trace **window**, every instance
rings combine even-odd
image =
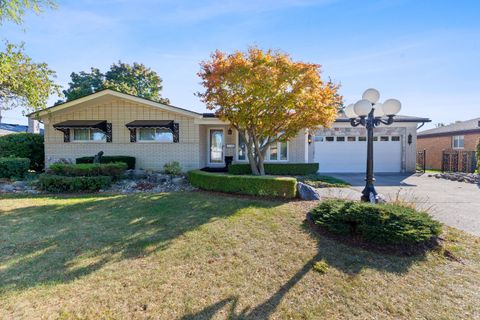
[[[400,141],[400,136],[392,136],[391,139],[391,141]]]
[[[139,128],[138,131],[138,141],[145,141],[166,142],[173,142],[173,134],[170,129],[162,128]]]
[[[347,137],[347,141],[350,142],[355,142],[356,141],[356,137]]]
[[[374,136],[373,139],[373,141],[376,141],[374,142],[378,141],[378,136]]]
[[[344,142],[345,141],[345,137],[337,137],[336,140],[338,142]]]
[[[358,137],[358,141],[365,141],[368,139],[366,137],[362,136],[360,137]]]
[[[388,142],[389,141],[389,137],[387,136],[381,136],[380,139],[380,141]]]
[[[315,141],[318,142],[324,142],[324,137],[322,136],[315,136]]]
[[[267,152],[266,161],[286,161],[288,158],[287,154],[288,150],[288,142],[278,142],[270,146]],[[237,156],[239,161],[247,160],[247,150],[246,141],[243,140],[239,134],[238,137],[238,141]]]
[[[333,142],[334,141],[334,137],[325,137],[325,141],[328,142]]]
[[[456,149],[463,149],[464,147],[464,136],[453,136],[453,148]]]
[[[73,140],[76,141],[106,141],[106,137],[105,133],[98,129],[90,128],[83,128],[81,129],[73,129]]]
[[[247,153],[246,146],[246,142],[239,134],[238,137],[238,151],[237,149],[238,160],[247,160],[247,158],[246,151]]]

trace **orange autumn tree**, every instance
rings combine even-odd
[[[237,51],[231,54],[226,54],[217,50],[211,56],[211,60],[201,62],[201,70],[198,74],[206,90],[202,93],[196,93],[206,105],[209,110],[213,110],[220,119],[227,121],[236,129],[241,137],[246,143],[248,158],[253,175],[265,175],[264,162],[269,146],[278,142],[284,142],[293,138],[303,129],[313,129],[319,125],[328,126],[336,117],[337,108],[341,103],[341,98],[337,92],[338,86],[329,81],[325,82],[320,77],[320,65],[295,61],[287,54],[273,50],[264,51],[253,46],[246,52]]]

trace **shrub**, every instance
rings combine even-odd
[[[253,195],[264,196],[269,196],[289,198],[294,198],[296,195],[296,179],[288,177],[254,176],[243,176],[226,174],[212,173],[206,172],[199,170],[188,171],[188,179],[193,186],[206,190]]]
[[[50,165],[47,172],[57,175],[72,176],[110,176],[115,179],[117,179],[121,177],[127,168],[127,164],[123,162],[115,162],[111,163],[93,164],[88,163],[74,164],[66,164],[58,163]]]
[[[40,188],[49,192],[73,192],[86,191],[93,192],[110,186],[112,182],[112,177],[108,176],[85,176],[75,177],[56,175],[47,174],[43,174],[39,176],[39,184]]]
[[[43,135],[31,133],[16,133],[14,134],[10,134],[0,137],[0,157],[11,157],[26,158],[30,159],[30,169],[37,171],[42,171],[44,167],[44,161],[45,157],[44,152],[44,142]]]
[[[128,169],[135,169],[135,166],[136,158],[131,156],[102,156],[101,159],[101,163],[102,163],[123,162],[127,164]],[[81,157],[76,159],[76,163],[78,164],[85,163],[93,163],[93,161],[94,157]]]
[[[23,178],[28,172],[30,161],[28,158],[22,158],[7,157],[3,158],[0,158],[0,178]]]
[[[304,182],[304,183],[316,188],[339,188],[346,187],[350,186],[350,184],[343,180],[329,176],[325,176],[317,174],[311,174],[309,175],[304,176],[297,178],[301,181]]]
[[[318,163],[265,163],[264,166],[266,174],[275,175],[302,175],[315,174],[319,168]],[[244,175],[251,174],[250,164],[243,164],[237,163],[235,164],[231,164],[228,168],[228,172],[231,174],[240,175]]]
[[[164,166],[164,169],[165,173],[173,175],[180,175],[182,171],[182,169],[180,163],[176,161],[172,161],[168,163],[167,162]]]
[[[335,234],[359,236],[366,241],[379,244],[416,244],[430,240],[441,233],[441,227],[440,223],[432,219],[427,213],[417,211],[414,209],[392,204],[374,204],[358,202],[337,200],[328,200],[321,203],[311,212],[311,216],[316,224]]]

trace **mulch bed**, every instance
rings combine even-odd
[[[306,222],[313,231],[318,234],[352,247],[359,248],[377,253],[398,256],[410,256],[425,255],[427,252],[440,247],[440,238],[432,238],[431,240],[415,245],[400,245],[378,244],[367,242],[359,236],[345,236],[332,233],[325,228],[318,225],[316,225],[309,211],[306,216]]]

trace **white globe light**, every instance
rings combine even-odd
[[[363,93],[362,98],[363,99],[370,101],[372,103],[376,103],[379,101],[380,95],[379,91],[373,88],[369,88]]]
[[[377,103],[373,106],[374,108],[374,117],[381,117],[385,115],[383,108],[383,104],[381,103]]]
[[[356,118],[357,116],[354,110],[354,106],[353,104],[349,104],[348,106],[344,108],[344,112],[347,117],[350,118]]]
[[[372,104],[369,100],[363,99],[355,103],[354,108],[354,112],[359,116],[367,116],[372,109]]]
[[[394,115],[398,113],[401,109],[401,103],[399,100],[395,99],[387,99],[383,104],[383,110],[386,115]]]

